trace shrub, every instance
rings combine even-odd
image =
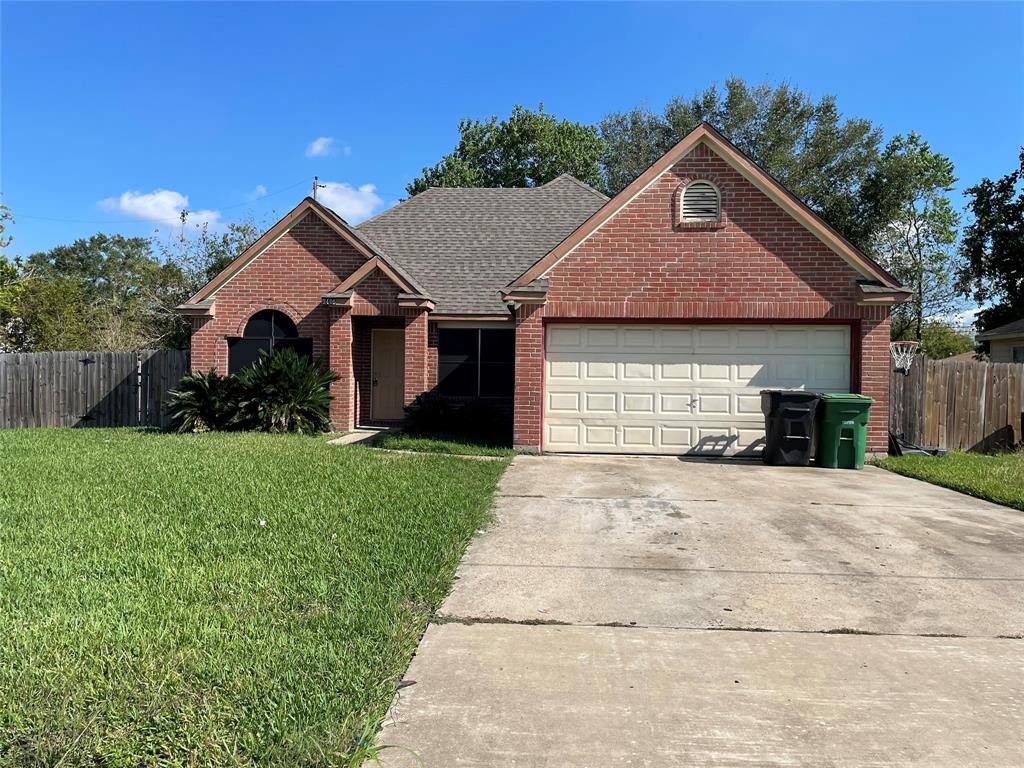
[[[270,354],[264,354],[251,366],[235,374],[240,394],[238,405],[240,419],[246,428],[270,432],[318,433],[330,430],[329,408],[331,397],[328,387],[339,378],[319,361],[300,355],[290,348],[282,348]]]
[[[291,348],[283,348],[261,356],[252,366],[227,377],[220,377],[214,372],[187,375],[170,395],[169,408],[174,426],[180,432],[232,429],[256,430],[270,432],[294,432],[312,434],[330,430],[329,406],[331,398],[329,387],[339,377],[319,362],[298,354]]]
[[[218,375],[213,369],[208,372],[198,372],[185,375],[179,382],[176,389],[168,394],[168,408],[172,422],[172,427],[179,433],[229,429],[236,417],[237,395],[237,388],[231,378]]]
[[[452,430],[453,424],[453,408],[449,401],[436,393],[424,393],[417,396],[413,402],[405,408],[405,427],[409,432],[430,433],[439,433]]]
[[[426,393],[417,397],[412,404],[405,409],[406,417],[404,427],[410,433],[480,440],[499,445],[511,442],[512,434],[511,418],[508,411],[486,401],[472,400],[462,402],[446,398],[436,393]]]

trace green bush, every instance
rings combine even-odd
[[[426,393],[417,397],[411,405],[405,408],[405,430],[412,434],[443,436],[488,442],[496,445],[511,444],[512,424],[510,412],[490,402],[472,399],[461,402],[456,399],[450,399],[436,393]]]
[[[211,430],[253,430],[271,432],[319,433],[330,430],[329,408],[331,399],[329,387],[338,377],[320,362],[298,354],[293,349],[285,348],[261,356],[253,365],[227,377],[221,377],[214,371],[186,375],[170,394],[168,406],[174,428],[179,432],[199,432]]]
[[[229,377],[222,377],[213,370],[207,372],[198,372],[185,375],[179,382],[176,389],[168,394],[168,408],[174,429],[180,433],[230,429],[237,413],[237,388],[234,381]]]
[[[293,349],[285,348],[260,357],[253,365],[235,374],[239,392],[239,418],[248,428],[268,432],[320,433],[330,430],[329,409],[331,398],[329,387],[339,377],[320,362],[298,354]]]

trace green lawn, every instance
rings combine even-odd
[[[404,434],[400,432],[383,432],[373,442],[374,447],[396,450],[459,455],[511,456],[515,453],[510,446],[446,436]]]
[[[970,453],[953,453],[941,458],[921,456],[888,457],[877,461],[877,465],[894,472],[946,487],[980,498],[1024,510],[1024,452],[993,455]]]
[[[0,766],[347,765],[358,760],[358,744],[369,744],[433,609],[444,597],[468,540],[487,519],[490,499],[506,462],[470,462],[442,456],[389,454],[327,444],[316,438],[249,434],[171,435],[99,429],[3,431],[0,439]]]

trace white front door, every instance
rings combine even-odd
[[[758,453],[763,447],[764,421],[760,404],[761,389],[801,389],[829,392],[850,391],[850,328],[845,325],[582,325],[557,323],[547,326],[546,339],[543,450],[554,452],[585,452],[718,455]]]

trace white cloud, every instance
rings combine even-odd
[[[221,212],[214,210],[190,210],[188,196],[172,190],[157,189],[149,193],[143,193],[139,191],[126,191],[118,197],[107,198],[98,202],[98,206],[105,211],[169,226],[179,224],[182,210],[188,210],[188,225],[193,226],[201,226],[205,223],[212,230],[220,225]]]
[[[259,184],[246,195],[249,200],[255,200],[263,197],[267,195],[267,188],[263,184]]]
[[[309,158],[327,156],[335,153],[334,137],[319,137],[308,145],[305,151],[305,155]]]
[[[369,218],[382,201],[376,193],[376,187],[372,184],[365,184],[356,188],[347,183],[327,182],[320,182],[325,186],[317,192],[317,200],[333,210],[348,222],[354,224]]]
[[[346,145],[343,149],[343,154],[346,156],[350,156],[352,152],[352,148],[350,146]]]
[[[955,328],[969,331],[973,330],[973,324],[982,307],[972,307],[961,311],[938,315],[930,318],[942,322],[947,323]]]

